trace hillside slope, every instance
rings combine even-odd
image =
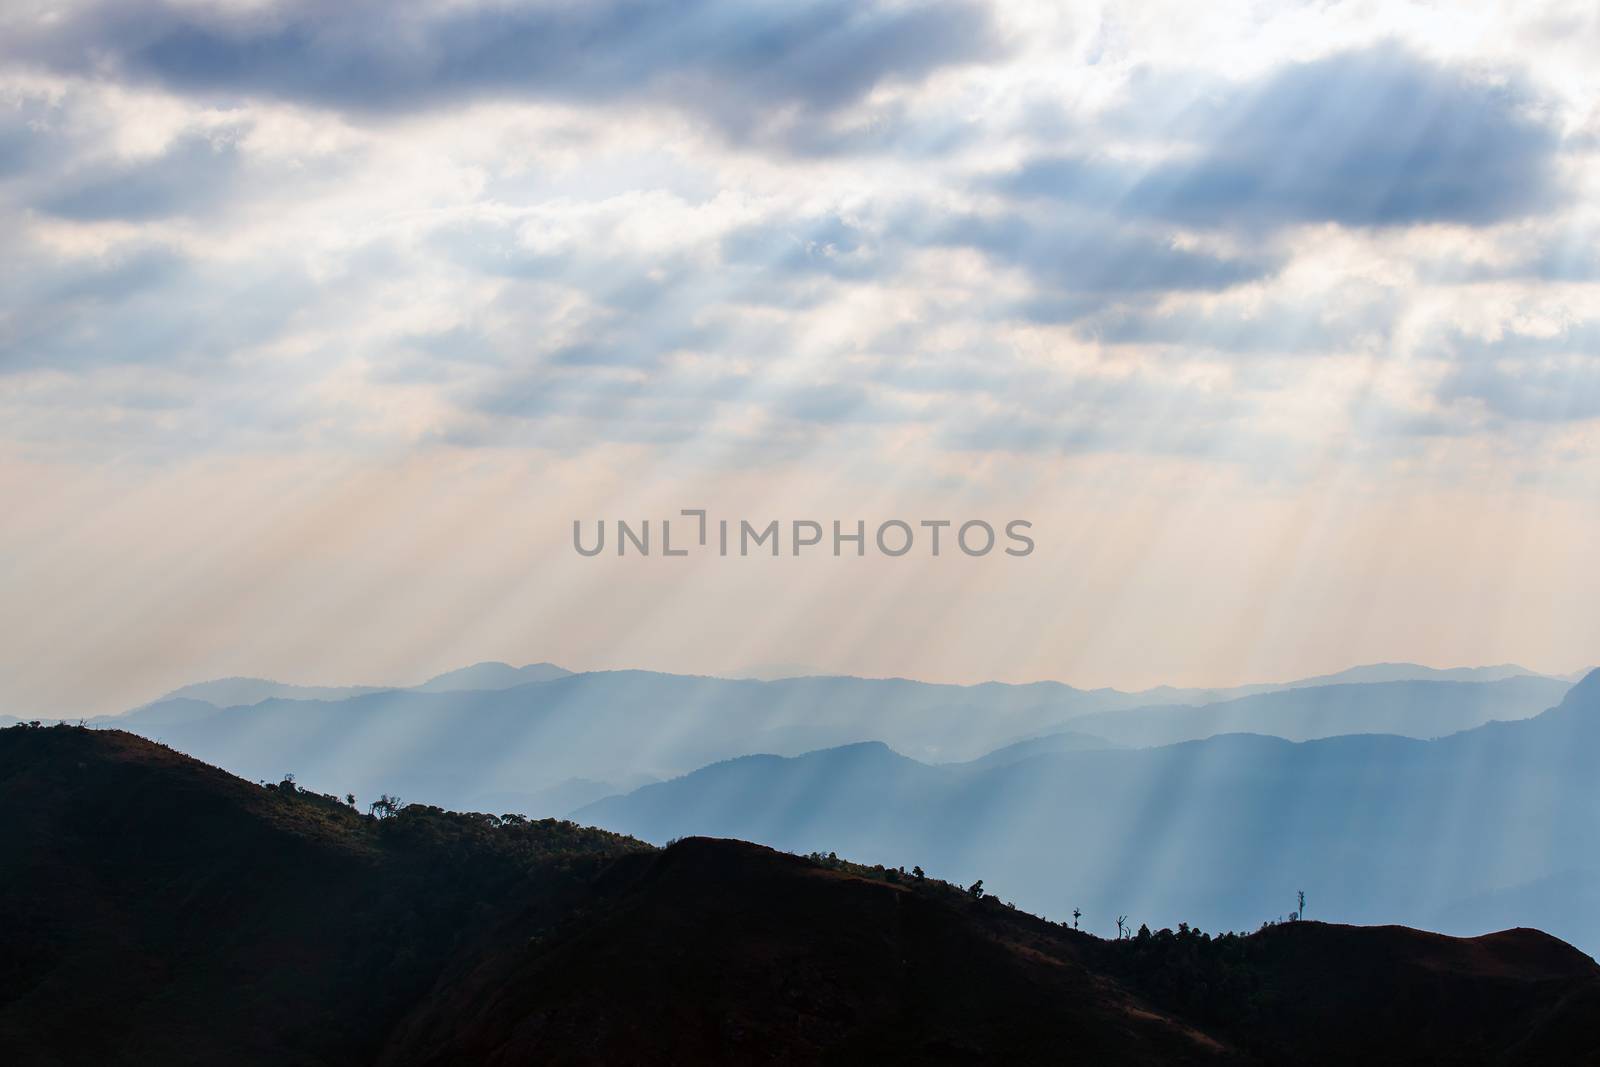
[[[257,787],[126,733],[22,726],[0,732],[0,906],[11,920],[0,927],[0,1062],[23,1065],[68,1063],[423,1064],[778,1062],[1209,1064],[1300,1062],[1578,1063],[1594,1058],[1600,967],[1568,946],[1532,930],[1464,941],[1400,929],[1291,924],[1243,938],[1164,932],[1105,942],[945,884],[892,870],[790,856],[740,842],[690,838],[663,851],[568,823],[517,823],[414,807],[381,821],[301,790]]]
[[[0,1063],[318,1063],[361,1062],[375,1057],[381,1038],[430,987],[448,958],[474,949],[513,903],[533,926],[553,921],[575,907],[594,871],[609,860],[645,847],[626,838],[555,822],[498,828],[480,819],[416,807],[380,822],[324,797],[253,785],[134,736],[113,731],[16,727],[0,731],[0,916]]]

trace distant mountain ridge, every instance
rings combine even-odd
[[[1100,709],[1184,705],[1199,706],[1252,695],[1347,682],[1424,680],[1445,681],[1494,681],[1521,675],[1575,682],[1588,673],[1588,669],[1562,674],[1543,674],[1514,664],[1480,667],[1434,668],[1412,663],[1385,663],[1359,666],[1330,674],[1274,683],[1254,683],[1228,687],[1180,687],[1165,685],[1134,691],[1103,688],[1084,690],[1054,680],[1025,683],[984,682],[966,686],[948,685],[941,688],[980,694],[991,688],[1036,694],[1041,705],[1056,702],[1066,693],[1086,698]],[[575,673],[550,663],[535,663],[519,668],[497,661],[486,661],[439,674],[415,686],[316,686],[245,677],[216,679],[186,685],[120,715],[125,715],[171,700],[199,700],[220,708],[253,704],[268,699],[339,700],[381,692],[412,691],[428,692],[503,689],[535,681],[550,680]],[[785,676],[783,671],[734,673],[727,676],[662,676],[667,677],[720,677],[728,681],[784,681],[805,678],[818,680],[928,684],[900,678],[869,678],[821,673],[798,665],[788,665],[797,674]],[[0,714],[0,726],[35,717],[47,721],[80,721],[75,718]],[[86,721],[108,724],[116,715],[97,715]],[[629,672],[599,671],[602,675]],[[1080,714],[1096,707],[1078,708]]]
[[[572,672],[547,662],[529,664],[519,668],[495,661],[485,661],[438,675],[411,689],[421,692],[475,691],[508,689],[519,685],[548,681],[569,676]]]
[[[1124,747],[1119,744],[1091,734],[1074,731],[1065,731],[1019,741],[1002,747],[973,760],[943,766],[968,770],[988,769],[1006,765],[1037,756],[1065,752],[1101,750]]]
[[[417,685],[408,687],[380,686],[312,686],[284,683],[258,678],[235,677],[190,684],[159,697],[152,704],[184,699],[204,701],[220,708],[255,704],[268,699],[283,699],[337,701],[379,692],[402,690],[425,692],[492,690],[562,677],[572,673],[553,664],[540,662],[518,668],[496,661],[486,661],[439,674]]]
[[[254,779],[272,780],[289,770],[319,788],[368,796],[387,791],[455,806],[553,815],[650,781],[672,778],[716,761],[761,752],[790,755],[862,741],[881,741],[927,764],[1010,759],[996,750],[1022,744],[1017,751],[1158,744],[1242,728],[1295,738],[1371,730],[1430,736],[1498,717],[1522,717],[1554,702],[1567,683],[1530,677],[1482,683],[1426,681],[1279,690],[1223,706],[1150,705],[1148,694],[1076,689],[1059,684],[947,686],[897,679],[810,677],[763,682],[635,671],[570,673],[546,664],[520,668],[490,662],[441,675],[414,689],[373,691],[335,701],[271,697],[252,705],[215,709],[186,697],[88,723],[131,729]]]
[[[206,710],[255,705],[269,699],[336,702],[379,693],[398,692],[440,692],[497,690],[564,677],[574,673],[551,663],[532,663],[519,668],[497,661],[486,661],[438,674],[415,686],[322,686],[287,683],[255,677],[230,677],[188,684],[120,714],[91,716],[80,721],[99,726],[115,725],[136,729],[152,725],[168,726],[204,717]],[[19,717],[0,715],[0,726],[21,721]],[[44,719],[50,722],[77,722],[77,719]]]
[[[172,701],[186,700],[203,702],[218,707],[247,705],[274,698],[334,701],[381,691],[384,687],[362,686],[318,686],[281,683],[267,679],[248,677],[229,677],[185,685],[141,707]]]
[[[1142,692],[1149,695],[1171,696],[1175,699],[1161,699],[1159,703],[1207,704],[1262,694],[1329,685],[1416,681],[1494,682],[1516,677],[1548,678],[1573,683],[1589,672],[1584,670],[1566,674],[1550,674],[1529,669],[1516,664],[1469,667],[1437,668],[1409,662],[1387,662],[1354,666],[1339,671],[1273,683],[1251,683],[1228,687],[1206,688],[1183,688],[1160,686]]]
[[[1406,662],[1361,665],[1329,674],[1305,678],[1289,684],[1298,687],[1354,683],[1412,681],[1492,682],[1520,676],[1539,677],[1555,677],[1514,664],[1471,667],[1435,668]]]
[[[1167,705],[1089,714],[1064,721],[1069,731],[1101,737],[1116,744],[1139,747],[1167,745],[1229,733],[1259,733],[1295,741],[1361,733],[1390,733],[1422,739],[1442,736],[1498,720],[1529,718],[1559,701],[1571,684],[1554,678],[1514,675],[1487,681],[1433,680],[1380,680],[1297,686],[1200,705]]]

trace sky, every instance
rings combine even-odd
[[[1570,671],[1600,660],[1600,453],[1600,14],[1592,4],[1075,4],[814,0],[774,5],[707,0],[405,0],[62,3],[13,0],[0,13],[0,712],[65,716],[116,711],[198,678],[251,674],[309,683],[406,683],[478,659],[729,674],[768,665],[957,682],[1053,678],[1085,686],[1220,685],[1300,676],[1382,659]],[[572,549],[573,520],[656,524],[688,507],[751,522],[1030,521],[1030,555],[908,554],[583,558]]]

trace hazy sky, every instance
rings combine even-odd
[[[1384,658],[1570,670],[1600,659],[1600,82],[1600,16],[1593,3],[1506,5],[868,2],[393,0],[12,2],[0,14],[0,712],[62,714],[113,711],[199,677],[253,673],[306,682],[407,682],[479,658],[720,673],[766,662],[954,681],[1056,678],[1084,685],[1217,684],[1288,677]],[[571,548],[571,520],[662,518],[694,506],[737,520],[1031,519],[1037,550],[1029,557],[580,558]]]

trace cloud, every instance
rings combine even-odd
[[[293,262],[257,263],[224,269],[169,245],[139,240],[118,243],[98,254],[64,256],[20,238],[0,272],[0,379],[44,368],[86,377],[103,368],[125,365],[173,371],[197,378],[210,378],[248,362],[254,352],[275,344],[328,308],[307,313],[315,298],[336,286],[327,278],[318,284]],[[304,369],[284,367],[290,376]]]
[[[1593,219],[1577,219],[1568,215],[1558,216],[1537,227],[1525,227],[1494,242],[1489,249],[1467,254],[1454,250],[1426,258],[1419,265],[1419,272],[1427,281],[1443,284],[1466,284],[1527,279],[1561,283],[1585,283],[1600,280],[1600,228]]]
[[[37,100],[23,100],[8,108],[0,101],[0,179],[24,173],[39,165],[49,156],[45,149],[47,139],[38,127],[49,110]]]
[[[927,215],[906,226],[906,237],[925,246],[959,246],[978,250],[994,262],[1021,270],[1036,286],[1033,297],[1004,309],[1007,315],[1045,323],[1072,321],[1107,308],[1115,300],[1173,291],[1219,291],[1275,273],[1282,261],[1270,251],[1231,253],[1186,246],[1163,230],[1120,224],[1114,219],[1066,213],[1017,211],[988,214]]]
[[[1498,364],[1460,366],[1453,369],[1441,385],[1438,395],[1445,402],[1467,400],[1476,401],[1493,414],[1512,420],[1554,423],[1586,420],[1600,417],[1600,360],[1592,356],[1569,356],[1530,366],[1514,367]]]
[[[1105,344],[1168,346],[1241,355],[1326,355],[1358,349],[1377,349],[1390,342],[1401,304],[1395,292],[1351,281],[1307,295],[1266,299],[1170,303],[1158,308],[1117,308],[1077,323],[1079,335]]]
[[[835,215],[794,220],[774,219],[739,227],[724,238],[721,247],[722,261],[730,266],[751,267],[786,277],[820,274],[843,279],[871,277],[882,274],[887,266],[874,235],[858,224]]]
[[[845,423],[862,424],[895,421],[903,416],[895,404],[887,403],[872,390],[852,383],[832,383],[828,384],[792,386],[782,390],[774,407],[776,412],[783,417],[802,422],[832,425]]]
[[[17,74],[0,63],[0,213],[87,223],[117,222],[139,224],[199,218],[224,224],[247,222],[252,212],[279,212],[354,177],[362,161],[359,149],[334,137],[321,143],[285,133],[288,126],[303,136],[309,124],[264,117],[194,109],[184,102],[158,101],[120,86],[29,82],[19,88],[7,82]]]
[[[80,221],[117,219],[131,221],[157,219],[196,212],[225,200],[240,170],[239,151],[234,141],[197,134],[188,134],[174,140],[165,151],[153,159],[124,162],[97,161],[42,197],[38,207],[49,214]]]
[[[1554,423],[1582,421],[1600,417],[1600,322],[1590,321],[1570,325],[1560,331],[1539,335],[1508,333],[1490,340],[1458,336],[1448,343],[1444,352],[1449,368],[1437,389],[1438,400],[1447,404],[1466,402],[1477,405],[1495,417],[1521,422]]]
[[[727,0],[610,0],[452,3],[421,0],[290,0],[229,10],[158,0],[116,0],[11,28],[10,55],[66,72],[142,82],[209,99],[268,98],[369,115],[421,111],[491,97],[590,103],[665,102],[705,117],[736,138],[753,138],[775,119],[827,116],[855,103],[882,84],[917,81],[944,66],[995,56],[1000,47],[988,11],[970,0],[926,0],[916,3],[815,0],[786,4],[748,4]]]
[[[1438,222],[1484,225],[1552,210],[1568,200],[1556,168],[1560,139],[1551,122],[1538,113],[1533,94],[1516,79],[1496,83],[1426,60],[1395,45],[1385,45],[1280,68],[1253,82],[1223,89],[1182,110],[1165,129],[1171,151],[1149,166],[1115,158],[1065,154],[1039,156],[999,177],[994,187],[1015,198],[1060,200],[1195,226],[1256,228],[1320,222],[1379,227]],[[1171,101],[1135,98],[1128,107],[1170,113]]]
[[[670,9],[618,0],[585,5],[463,2],[323,5],[287,0],[224,7],[132,0],[65,8],[50,25],[8,14],[0,102],[0,216],[20,237],[0,276],[0,392],[49,400],[28,435],[131,441],[142,427],[159,446],[202,424],[208,449],[235,432],[290,442],[335,426],[352,441],[466,445],[528,442],[572,453],[617,440],[840,453],[852,442],[874,457],[929,452],[959,466],[985,451],[1047,455],[1115,452],[1239,459],[1253,448],[1279,455],[1349,422],[1339,405],[1390,403],[1394,413],[1362,423],[1379,455],[1391,437],[1434,438],[1586,417],[1584,363],[1574,348],[1476,358],[1463,342],[1410,361],[1416,327],[1480,298],[1452,288],[1465,279],[1502,304],[1501,269],[1583,281],[1595,260],[1570,211],[1490,229],[1409,229],[1409,222],[1494,220],[1563,203],[1556,165],[1583,177],[1517,78],[1495,83],[1389,45],[1276,68],[1242,83],[1202,72],[1134,79],[1126,107],[1039,114],[1048,85],[1117,91],[1117,63],[1045,81],[1038,51],[925,85],[938,69],[993,53],[1003,15],[961,2],[765,5],[689,0]],[[707,143],[654,104],[702,118],[741,142],[735,151]],[[591,105],[587,108],[467,107],[493,99]],[[1447,277],[1429,263],[1471,264],[1474,274]],[[249,420],[250,389],[273,394]],[[1345,226],[1275,232],[1300,221]]]

